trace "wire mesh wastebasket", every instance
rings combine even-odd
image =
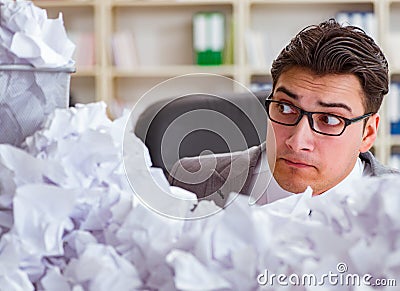
[[[27,136],[31,135],[41,127],[48,116],[57,108],[67,108],[69,104],[70,75],[76,70],[72,67],[52,68],[35,68],[29,65],[0,65],[0,143],[5,143],[19,146]]]

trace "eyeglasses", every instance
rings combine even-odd
[[[340,136],[345,130],[347,126],[353,123],[358,122],[372,115],[373,113],[368,113],[358,117],[350,119],[333,114],[321,112],[309,112],[287,102],[271,100],[269,97],[265,102],[265,105],[267,110],[267,114],[270,120],[276,123],[288,126],[296,126],[305,114],[307,116],[310,126],[313,131],[323,135],[334,136]]]

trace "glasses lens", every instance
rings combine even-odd
[[[300,114],[300,112],[297,108],[286,103],[270,101],[269,108],[269,115],[272,120],[280,123],[288,125],[292,125],[296,124],[297,121]]]
[[[315,113],[312,115],[313,121],[313,125],[315,130],[325,134],[336,135],[341,133],[345,127],[345,121],[341,118],[333,115],[322,113]]]

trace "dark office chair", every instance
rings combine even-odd
[[[267,119],[264,105],[264,101],[269,92],[247,93],[237,93],[229,95],[217,96],[202,94],[195,94],[155,103],[146,109],[138,119],[135,128],[135,133],[148,147],[154,166],[162,168],[165,172],[170,169],[177,160],[183,157],[190,157],[202,154],[231,152],[245,149],[261,143],[265,140]]]

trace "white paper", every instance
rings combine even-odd
[[[29,64],[38,68],[43,67],[50,68],[70,66],[74,64],[72,57],[75,46],[68,38],[64,26],[61,13],[57,19],[48,19],[47,14],[45,10],[35,6],[33,1],[22,1],[0,0],[1,8],[0,43],[0,64]]]
[[[34,290],[33,286],[28,277],[27,273],[26,273],[19,269],[19,266],[21,258],[19,254],[18,247],[18,237],[9,233],[0,237],[0,285],[2,289],[7,290],[23,291],[24,290]]]
[[[113,248],[97,244],[89,244],[80,257],[71,261],[65,270],[65,276],[76,284],[83,284],[88,281],[90,281],[89,290],[97,290],[101,291],[116,290],[133,290],[141,286],[141,282],[138,276],[136,269],[126,260],[117,254]]]
[[[196,259],[192,254],[183,252],[178,250],[173,250],[167,257],[167,262],[174,267],[177,272],[175,279],[175,285],[178,289],[183,290],[210,290],[227,289],[231,289],[231,285],[217,274],[209,270]],[[191,275],[194,273],[196,276]]]
[[[23,244],[29,246],[31,252],[39,252],[45,255],[63,255],[63,243],[62,238],[64,231],[69,230],[73,227],[69,217],[75,203],[75,192],[67,189],[61,189],[57,187],[44,185],[27,185],[18,188],[13,202],[14,206],[14,222],[15,230],[21,239]]]

